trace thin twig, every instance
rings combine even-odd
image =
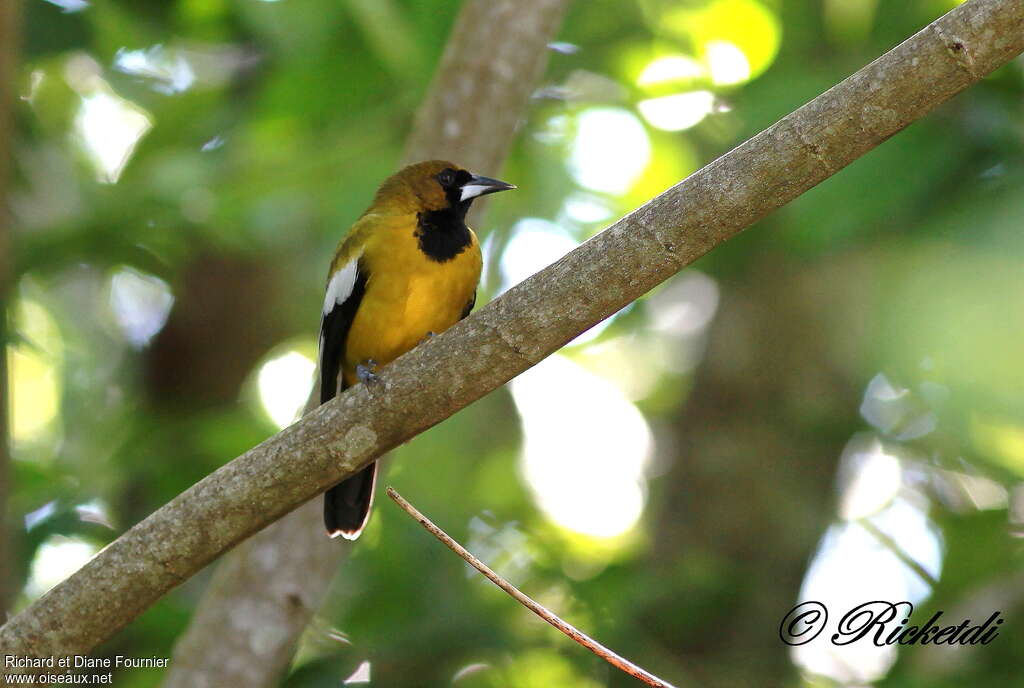
[[[479,571],[492,582],[541,618],[584,647],[622,671],[639,679],[649,685],[659,688],[674,688],[671,684],[657,677],[610,650],[562,619],[522,592],[494,571],[459,544],[414,507],[392,488],[388,486],[387,494],[398,505],[451,550]]]

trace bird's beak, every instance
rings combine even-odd
[[[491,178],[474,175],[461,187],[461,192],[460,201],[466,201],[484,195],[501,191],[516,189],[515,185]]]

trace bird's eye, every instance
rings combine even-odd
[[[455,174],[452,169],[445,169],[437,175],[437,178],[442,187],[447,187],[451,186],[454,181]]]

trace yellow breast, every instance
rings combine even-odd
[[[369,273],[365,293],[354,318],[346,344],[343,369],[346,385],[356,383],[355,367],[371,359],[381,366],[388,363],[415,346],[430,333],[438,334],[458,321],[475,293],[482,267],[481,253],[475,235],[471,235],[471,244],[449,261],[439,262],[430,258],[420,250],[415,235],[415,221],[394,222],[384,229],[378,228],[365,244],[362,259]]]

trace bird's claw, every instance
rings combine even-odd
[[[373,385],[379,383],[381,378],[377,375],[375,371],[377,364],[372,358],[356,366],[356,373],[357,377],[361,383]]]
[[[428,331],[425,335],[420,341],[419,344],[422,344],[432,339],[437,335],[432,331]]]

